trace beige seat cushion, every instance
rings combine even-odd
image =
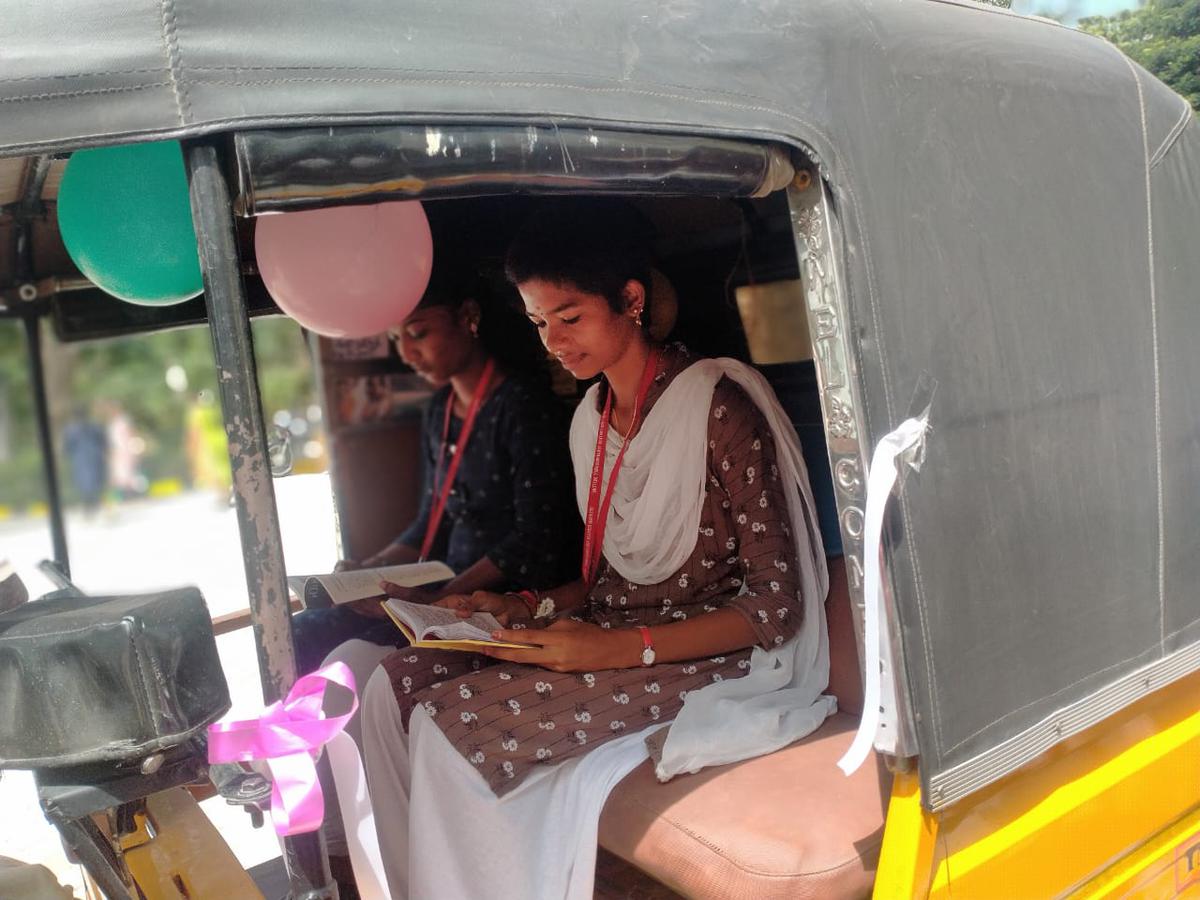
[[[678,892],[698,898],[827,898],[864,897],[870,895],[880,845],[890,779],[884,775],[874,754],[848,779],[835,765],[852,741],[861,708],[862,692],[845,566],[839,557],[829,561],[830,591],[826,604],[831,662],[829,691],[839,698],[839,711],[811,736],[770,755],[675,778],[667,784],[658,784],[648,761],[624,779],[610,795],[600,822],[600,845]]]
[[[666,784],[657,783],[649,762],[642,764],[613,790],[601,816],[599,838],[602,846],[687,897],[753,899],[869,897],[882,836],[886,796],[874,754],[854,775],[845,778],[835,764],[852,740],[858,717],[837,713],[811,736],[770,755],[675,778]]]

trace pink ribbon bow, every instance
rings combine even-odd
[[[284,700],[273,703],[255,719],[212,723],[208,728],[208,758],[210,763],[256,760],[266,760],[272,776],[271,816],[277,835],[284,836],[314,831],[321,826],[324,814],[324,800],[314,764],[322,746],[343,729],[358,707],[353,674],[344,663],[335,662],[297,680]],[[343,686],[353,694],[351,709],[344,715],[326,718],[322,706],[326,681]]]

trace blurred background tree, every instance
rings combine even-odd
[[[76,410],[86,410],[99,422],[95,407],[101,400],[125,410],[146,446],[140,468],[150,482],[173,479],[186,484],[190,475],[184,445],[187,410],[202,389],[216,393],[217,382],[208,327],[200,326],[99,341],[60,344],[44,332],[44,348],[55,436],[60,440],[65,423]],[[20,321],[0,321],[0,504],[19,510],[44,499],[40,458],[29,386],[24,331]],[[282,410],[302,417],[317,400],[313,369],[307,345],[298,324],[284,316],[257,318],[252,324],[264,414],[268,422]],[[75,502],[73,487],[58,446],[60,485],[68,503]]]
[[[1150,0],[1136,9],[1123,11],[1111,16],[1095,16],[1083,18],[1077,23],[1080,29],[1105,38],[1188,100],[1195,109],[1200,110],[1200,0]]]

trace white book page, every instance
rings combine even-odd
[[[431,637],[444,640],[470,640],[493,641],[492,632],[502,626],[490,613],[476,613],[466,619],[459,618],[456,612],[442,607],[413,603],[392,598],[385,602],[395,615],[409,627],[418,640],[425,640]]]
[[[417,563],[349,571],[311,577],[324,587],[333,603],[338,604],[356,600],[384,596],[379,583],[385,580],[403,587],[416,587],[430,583],[449,580],[454,577],[454,572],[442,562],[429,561]]]

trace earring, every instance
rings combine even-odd
[[[479,323],[476,321],[471,321],[469,328],[471,333],[473,337],[477,337],[479,329]]]
[[[640,327],[642,324],[642,311],[640,308],[635,311],[634,317],[635,323]]]

